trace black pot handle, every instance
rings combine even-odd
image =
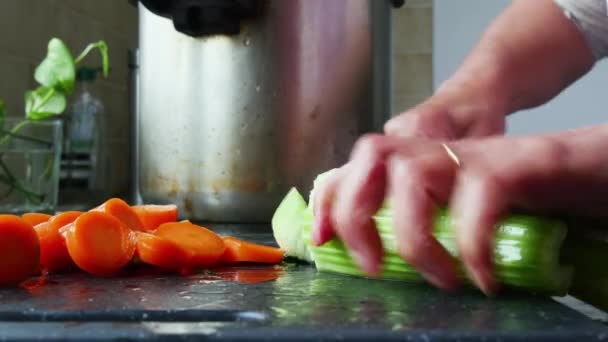
[[[402,7],[405,3],[405,0],[390,0],[391,4],[394,8],[398,8]]]
[[[240,33],[242,19],[255,17],[261,13],[261,1],[257,0],[139,0],[150,11],[158,15],[171,19],[177,31],[192,37],[197,37],[209,35],[235,35]]]

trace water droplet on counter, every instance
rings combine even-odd
[[[188,300],[192,298],[190,295],[192,293],[188,291],[181,291],[177,294],[182,298]]]
[[[138,300],[141,302],[147,302],[147,298],[143,297]]]
[[[129,284],[125,285],[125,288],[128,289],[135,291],[137,291],[141,290],[141,287],[137,285]]]
[[[250,39],[248,38],[247,37],[244,41],[244,45],[247,46],[249,46],[251,43]]]

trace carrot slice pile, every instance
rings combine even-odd
[[[35,226],[41,223],[46,222],[52,217],[51,215],[42,213],[37,213],[33,212],[31,213],[26,213],[21,216],[23,220],[32,225],[33,226]]]
[[[38,268],[40,257],[40,247],[38,237],[32,225],[28,223],[20,217],[13,215],[0,215],[0,286],[7,286],[19,284],[35,273]]]
[[[223,237],[223,239],[226,249],[222,257],[222,261],[226,263],[235,263],[244,262],[276,264],[281,262],[284,256],[284,252],[278,248],[253,243],[245,241],[232,237]]]
[[[157,228],[155,235],[162,237],[173,242],[185,251],[187,256],[186,267],[203,267],[215,265],[221,258],[225,250],[225,246],[221,237],[210,230],[185,221],[185,222],[164,223]]]
[[[136,247],[136,238],[134,232],[114,216],[103,212],[92,211],[83,214],[71,224],[63,229],[69,254],[78,267],[87,272],[95,275],[104,276],[115,274],[133,258]]]
[[[129,228],[136,231],[145,231],[144,226],[136,213],[133,208],[129,206],[126,202],[120,199],[116,198],[111,198],[99,206],[90,211],[97,211],[106,213],[111,215],[115,217],[122,222]]]
[[[138,258],[145,263],[169,270],[178,270],[183,266],[187,259],[186,252],[173,242],[165,238],[148,233],[140,232],[136,232],[137,242],[137,246],[136,253]]]
[[[150,231],[157,229],[161,224],[171,222],[176,222],[178,218],[178,207],[175,205],[139,205],[132,207],[142,223],[145,230]]]
[[[193,274],[205,267],[222,266],[219,264],[255,263],[278,264],[283,260],[284,252],[278,248],[252,243],[231,236],[223,237],[208,229],[186,220],[178,221],[178,207],[174,205],[156,205],[152,204],[132,206],[120,198],[112,198],[87,212],[73,211],[64,212],[53,216],[35,212],[25,213],[21,217],[13,215],[0,215],[0,286],[28,285],[22,282],[33,275],[60,273],[79,269],[92,275],[103,276],[115,275],[129,265],[135,266],[142,263],[183,275]],[[281,271],[264,274],[264,270],[230,272],[230,279],[243,282],[256,282],[275,279]]]
[[[60,233],[61,228],[75,221],[82,213],[78,211],[68,211],[56,215],[52,217],[46,222],[41,223],[34,227],[39,237],[41,250],[40,257],[40,265],[43,270],[52,273],[57,273],[67,271],[72,268],[74,264],[68,252],[64,237]]]

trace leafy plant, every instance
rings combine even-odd
[[[108,46],[103,40],[87,45],[83,51],[75,58],[62,40],[58,38],[52,38],[48,44],[46,56],[34,71],[34,78],[39,84],[38,88],[25,92],[25,118],[9,131],[3,129],[7,114],[2,100],[0,100],[0,127],[1,133],[0,146],[7,144],[12,138],[16,138],[45,144],[51,146],[53,142],[46,142],[36,138],[19,135],[18,132],[29,123],[52,118],[62,114],[66,110],[67,97],[74,92],[76,77],[76,68],[89,53],[95,49],[99,50],[102,60],[102,72],[104,77],[108,77],[109,67]],[[8,185],[9,189],[5,195],[6,196],[15,190],[21,192],[28,200],[39,203],[44,199],[41,194],[37,194],[27,189],[11,172],[2,159],[2,153],[0,153],[0,182]]]
[[[40,119],[45,119],[63,113],[66,107],[66,96],[71,95],[74,89],[76,70],[77,65],[94,49],[99,49],[102,59],[102,69],[104,77],[107,77],[109,70],[109,64],[108,49],[106,43],[102,41],[89,44],[75,60],[67,47],[59,38],[53,38],[49,41],[47,56],[36,69],[34,75],[35,80],[41,84],[36,90],[26,92],[25,98],[26,108],[26,118],[35,120]]]

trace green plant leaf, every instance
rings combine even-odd
[[[54,88],[51,88],[42,86],[33,91],[27,91],[25,95],[26,109],[26,118],[36,120],[45,119],[63,113],[66,107],[66,101],[65,96],[62,92],[58,91]]]
[[[47,56],[36,69],[34,76],[36,80],[42,85],[49,88],[54,88],[68,94],[72,93],[74,89],[75,77],[75,63],[72,55],[68,48],[63,41],[57,38],[52,38],[49,42],[48,47]]]
[[[102,70],[104,77],[107,77],[109,72],[109,62],[108,49],[107,44],[103,41],[97,41],[99,42],[89,44],[79,55],[75,60],[75,63],[78,64],[94,49],[98,49],[101,55],[102,59]]]

